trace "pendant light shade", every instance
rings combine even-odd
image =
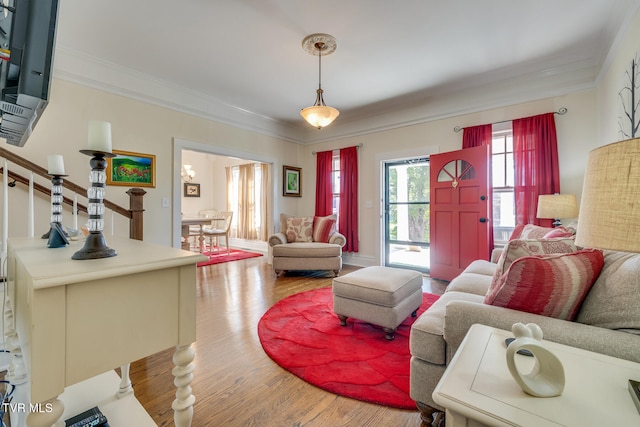
[[[321,129],[330,124],[340,115],[338,110],[325,104],[323,97],[323,91],[321,87],[321,58],[324,53],[325,56],[334,52],[337,46],[334,37],[327,34],[312,34],[304,38],[302,44],[304,50],[313,55],[318,55],[319,59],[319,86],[316,92],[317,93],[316,100],[313,106],[302,109],[300,113],[303,118],[310,124],[318,129]]]

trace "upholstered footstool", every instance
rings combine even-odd
[[[384,327],[385,339],[394,340],[396,328],[410,315],[415,316],[422,302],[423,295],[422,288],[422,274],[416,271],[378,266],[373,265],[333,279],[333,296],[334,312],[338,315],[341,325],[345,326],[348,317]]]

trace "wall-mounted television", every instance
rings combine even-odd
[[[21,147],[26,143],[49,101],[58,11],[58,0],[0,0],[0,138],[5,138],[7,143]]]

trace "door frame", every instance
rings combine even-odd
[[[385,260],[384,223],[384,201],[385,189],[384,174],[385,162],[401,161],[413,158],[424,157],[428,157],[432,154],[440,152],[440,147],[436,145],[429,145],[428,140],[424,146],[414,148],[395,151],[383,152],[375,154],[375,163],[379,165],[376,169],[376,175],[374,182],[378,183],[377,188],[372,189],[374,190],[377,202],[377,212],[373,212],[378,215],[378,225],[375,229],[376,234],[375,238],[378,243],[374,259],[369,259],[366,265],[384,265]],[[365,211],[361,212],[361,216],[365,213],[368,206],[365,201]],[[364,182],[360,192],[366,191]]]

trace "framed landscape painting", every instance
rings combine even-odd
[[[301,197],[301,168],[294,167],[288,166],[283,166],[283,196]]]
[[[113,150],[114,158],[107,158],[107,185],[138,187],[155,187],[155,172],[156,164],[155,155]]]

